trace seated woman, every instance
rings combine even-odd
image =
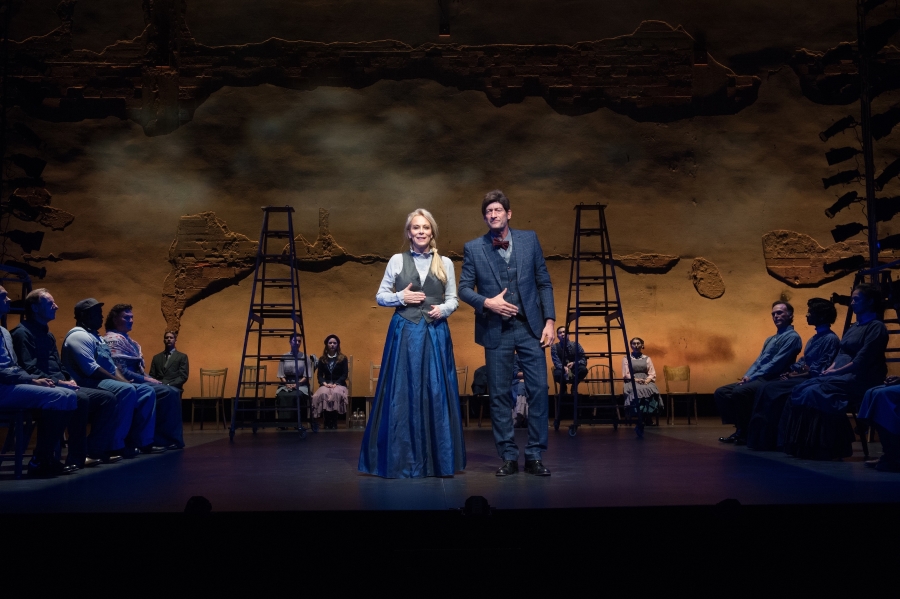
[[[299,422],[299,414],[294,412],[306,405],[310,395],[309,386],[309,374],[312,369],[312,364],[300,350],[302,338],[299,334],[293,334],[290,339],[290,352],[283,355],[279,363],[277,377],[281,383],[276,392],[276,406],[279,410],[279,420],[287,422]]]
[[[766,383],[757,390],[747,429],[747,447],[754,450],[772,450],[784,447],[784,430],[780,423],[785,427],[790,410],[786,409],[791,393],[796,386],[805,381],[818,376],[832,364],[839,350],[840,340],[831,328],[837,317],[837,312],[832,302],[822,298],[813,298],[808,301],[807,324],[815,327],[816,333],[807,343],[802,358],[790,367],[788,372],[777,379]]]
[[[312,397],[313,409],[313,417],[317,418],[324,413],[324,421],[323,425],[325,429],[337,429],[337,414],[345,414],[348,401],[348,391],[346,386],[349,370],[348,358],[341,353],[340,340],[337,336],[332,334],[326,337],[323,353],[317,364],[317,378],[319,387]]]
[[[628,357],[624,357],[622,369],[624,382],[625,403],[627,414],[636,415],[639,409],[644,416],[648,417],[659,409],[661,404],[659,390],[655,384],[656,372],[650,357],[643,354],[644,342],[641,338],[634,337],[631,341],[631,365],[634,370],[634,386],[631,382],[632,377]],[[638,402],[634,401],[634,388],[637,388]]]
[[[890,376],[884,381],[884,385],[869,390],[864,397],[863,401],[858,413],[858,421],[861,426],[875,426],[882,445],[883,453],[880,458],[865,462],[865,466],[874,468],[879,471],[890,472],[900,472],[900,377]]]
[[[847,404],[860,400],[865,392],[883,381],[886,374],[885,350],[888,342],[887,328],[877,317],[881,310],[881,290],[877,287],[866,283],[856,286],[851,297],[851,308],[856,316],[856,323],[846,331],[840,344],[840,350],[834,361],[820,376],[808,380],[795,387],[791,395],[790,413],[787,418],[784,451],[792,456],[815,459],[837,459],[852,456],[852,443],[855,437],[847,415]]]

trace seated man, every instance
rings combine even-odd
[[[714,397],[723,424],[735,424],[736,430],[731,436],[718,438],[720,442],[742,445],[746,444],[747,426],[749,422],[756,393],[766,382],[774,380],[787,371],[794,362],[802,347],[800,335],[793,329],[792,323],[794,309],[788,302],[777,301],[772,304],[772,320],[776,327],[776,334],[767,338],[757,359],[739,381],[716,389]]]
[[[110,311],[105,322],[107,333],[104,338],[109,347],[114,362],[120,374],[137,387],[143,386],[150,387],[154,393],[156,406],[156,419],[154,445],[171,450],[184,448],[181,406],[181,390],[171,386],[162,384],[159,380],[144,374],[144,361],[140,345],[128,336],[133,326],[133,313],[132,306],[128,304],[116,304]]]
[[[75,391],[64,386],[58,388],[51,380],[27,373],[19,367],[9,332],[0,326],[0,401],[0,409],[35,409],[41,411],[34,456],[28,465],[28,472],[31,476],[48,477],[75,472],[76,467],[64,465],[57,461],[54,455],[56,447],[70,419],[75,413],[77,402]],[[0,286],[0,316],[8,314],[11,302],[5,289]]]
[[[553,376],[559,385],[559,393],[564,395],[567,391],[566,384],[571,384],[573,388],[587,377],[587,361],[584,350],[580,344],[567,340],[566,328],[561,326],[556,329],[559,342],[551,347],[551,359],[553,363]]]
[[[123,446],[122,457],[132,458],[142,453],[158,453],[166,450],[153,445],[156,415],[156,404],[153,389],[145,385],[133,385],[118,372],[106,342],[98,335],[98,330],[103,322],[102,303],[93,298],[79,301],[75,306],[76,326],[68,332],[63,342],[62,357],[63,365],[80,387],[97,388],[112,392],[117,398],[120,412],[132,417],[120,419],[116,439],[122,439]]]
[[[118,413],[116,395],[101,389],[79,388],[62,365],[54,335],[50,331],[48,325],[55,317],[58,307],[47,289],[34,289],[25,298],[25,320],[10,333],[20,367],[30,374],[51,380],[58,386],[74,389],[77,397],[77,412],[68,425],[69,447],[66,464],[80,468],[95,465],[101,461],[116,461],[109,456],[113,450],[122,448],[122,439],[116,440],[115,435],[120,419],[131,417]],[[88,438],[86,434],[89,421],[91,426],[91,433]]]
[[[527,428],[527,424],[528,400],[526,392],[523,369],[520,358],[517,353],[511,391],[515,407],[513,411],[514,424],[514,428]]]
[[[176,349],[177,332],[169,331],[164,334],[164,351],[154,356],[151,362],[150,376],[159,380],[162,384],[171,386],[183,391],[183,386],[189,377],[189,367],[188,356]]]

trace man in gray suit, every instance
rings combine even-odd
[[[491,401],[491,417],[495,443],[503,463],[496,476],[506,476],[518,472],[518,448],[514,439],[510,386],[518,353],[525,379],[526,394],[529,398],[528,442],[525,448],[525,472],[540,476],[550,476],[550,471],[541,463],[542,452],[547,449],[548,429],[548,393],[546,356],[543,349],[551,345],[554,337],[555,313],[552,285],[535,231],[511,230],[508,225],[512,215],[508,198],[499,189],[487,193],[482,203],[482,215],[490,230],[486,235],[466,243],[458,297],[475,308],[475,342],[484,347]]]

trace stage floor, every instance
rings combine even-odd
[[[795,459],[776,452],[758,452],[719,443],[716,438],[733,432],[715,419],[703,419],[700,425],[647,427],[644,439],[637,439],[632,427],[582,426],[574,439],[567,434],[565,422],[558,432],[550,430],[549,449],[543,457],[553,476],[540,478],[524,474],[498,479],[493,473],[500,464],[489,427],[465,429],[468,463],[465,472],[448,479],[387,480],[358,473],[356,467],[362,431],[321,431],[302,440],[291,431],[238,431],[233,444],[221,431],[186,432],[187,449],[93,468],[73,475],[50,480],[14,480],[10,462],[4,462],[0,478],[0,513],[31,512],[53,513],[62,512],[181,512],[190,496],[205,496],[219,512],[334,510],[443,510],[462,507],[469,496],[481,495],[496,509],[520,509],[698,505],[712,505],[730,497],[746,504],[768,505],[896,502],[900,496],[900,474],[880,473],[863,467],[859,442],[854,456],[841,462],[818,462]],[[517,429],[516,440],[523,447],[527,431]],[[880,454],[880,444],[869,446],[874,457]]]

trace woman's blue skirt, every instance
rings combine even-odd
[[[445,318],[429,324],[423,317],[417,325],[395,313],[388,330],[373,407],[363,438],[358,467],[360,471],[388,478],[414,478],[432,476],[450,476],[465,468],[466,460],[456,370],[450,331]]]

